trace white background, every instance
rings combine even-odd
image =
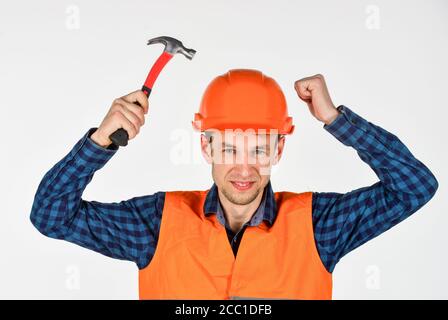
[[[334,299],[385,299],[448,298],[446,267],[448,261],[447,244],[446,150],[448,45],[448,1],[284,1],[51,1],[41,1],[2,1],[0,5],[0,106],[1,110],[0,205],[0,298],[55,298],[66,299],[91,298],[134,299],[138,297],[137,268],[133,263],[111,259],[69,243],[44,237],[30,224],[29,217],[35,191],[43,175],[70,150],[89,128],[99,125],[113,99],[140,88],[149,69],[163,50],[163,45],[146,46],[147,39],[162,35],[174,36],[199,52],[192,61],[177,55],[161,73],[150,98],[150,113],[141,134],[122,149],[95,176],[83,195],[84,199],[111,202],[165,190],[196,190],[209,188],[212,184],[211,169],[200,156],[199,135],[192,132],[190,121],[197,110],[203,92],[210,79],[233,68],[257,68],[277,80],[284,92],[297,129],[287,140],[284,154],[272,177],[274,191],[330,191],[345,192],[375,183],[377,178],[371,169],[360,160],[353,149],[344,146],[323,129],[323,125],[311,116],[306,105],[298,99],[292,85],[297,79],[318,73],[324,74],[335,105],[344,104],[368,120],[397,135],[418,159],[429,167],[440,183],[437,195],[412,217],[351,253],[340,261],[334,272]],[[180,143],[175,137],[177,131],[189,137],[182,144],[192,154],[184,164],[173,163],[172,151]]]

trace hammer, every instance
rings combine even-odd
[[[147,45],[149,45],[157,43],[161,43],[165,45],[164,50],[152,67],[149,73],[141,90],[144,92],[148,98],[153,88],[154,83],[158,76],[161,71],[174,54],[180,53],[190,60],[193,58],[196,52],[195,50],[186,48],[182,43],[182,42],[174,38],[166,36],[161,36],[149,40]],[[126,130],[120,128],[109,136],[109,138],[115,145],[120,146],[126,146],[128,143],[129,136]],[[137,101],[135,104],[140,105]]]

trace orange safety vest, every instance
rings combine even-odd
[[[312,192],[297,193],[287,192],[275,192],[275,199],[277,203],[278,214],[271,228],[264,221],[258,226],[248,226],[245,230],[235,259],[224,226],[216,219],[216,214],[204,216],[203,207],[208,190],[204,191],[178,191],[166,192],[158,242],[154,255],[149,265],[139,271],[139,299],[236,299],[255,298],[278,299],[332,299],[332,275],[325,268],[318,253],[315,243],[312,220]]]

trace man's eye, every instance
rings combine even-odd
[[[230,153],[229,154],[231,153],[232,154],[236,151],[233,149],[226,149],[222,150],[226,153]]]
[[[267,153],[265,151],[260,149],[256,149],[256,153],[259,155],[264,155]]]

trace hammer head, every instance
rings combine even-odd
[[[185,57],[191,60],[192,59],[196,52],[195,50],[186,48],[182,43],[182,42],[174,38],[166,36],[161,36],[149,40],[147,44],[161,43],[165,45],[165,47],[164,51],[169,53],[172,55],[179,53],[183,54]]]

